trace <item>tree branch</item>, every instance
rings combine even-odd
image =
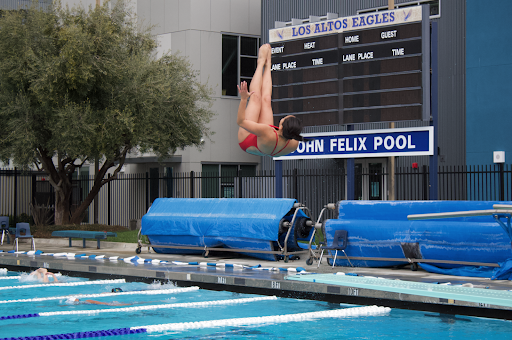
[[[47,150],[40,146],[38,146],[37,149],[43,169],[44,169],[49,176],[49,180],[52,185],[57,191],[61,190],[60,186],[61,186],[62,182],[53,162],[52,157],[49,156]]]
[[[117,178],[117,176],[125,162],[127,153],[131,150],[131,146],[127,145],[126,144],[123,148],[123,149],[118,158],[119,162],[118,166],[116,168],[113,173],[111,177],[106,179],[103,179],[102,184],[103,185],[110,181],[111,181]]]

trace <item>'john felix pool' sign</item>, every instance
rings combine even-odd
[[[406,156],[433,155],[433,127],[419,127],[417,128],[385,129],[381,130],[352,131],[321,133],[306,133],[301,135],[307,139],[303,142],[300,142],[296,151],[285,156],[275,157],[274,160],[307,159],[334,158],[352,158],[375,157]]]

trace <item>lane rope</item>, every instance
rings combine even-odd
[[[75,315],[87,315],[104,313],[127,312],[162,309],[175,308],[205,307],[218,305],[237,304],[247,303],[260,301],[275,300],[278,298],[274,296],[265,296],[261,297],[222,300],[182,303],[166,304],[143,306],[105,309],[83,310],[48,312],[33,313],[7,316],[0,316],[0,320],[4,320],[28,318],[37,317],[52,316]]]
[[[22,276],[2,276],[4,277],[0,277],[0,280],[18,279],[22,278],[20,277]]]
[[[28,340],[43,339],[47,340],[62,339],[76,339],[134,334],[161,332],[172,329],[180,331],[189,329],[206,328],[229,326],[267,324],[272,324],[301,321],[310,321],[325,318],[352,317],[365,316],[375,316],[387,314],[392,310],[388,307],[368,306],[363,307],[357,307],[334,310],[293,314],[243,318],[214,320],[210,321],[179,323],[143,326],[127,328],[123,328],[104,330],[67,333],[51,335],[22,337],[16,338],[22,340]],[[2,340],[11,340],[14,338],[3,338]]]
[[[56,283],[38,284],[28,285],[10,286],[0,287],[0,290],[19,289],[37,288],[44,287],[55,287],[72,286],[95,285],[99,285],[115,283],[125,283],[125,279],[114,279],[112,280],[106,280],[84,281],[75,282],[61,283]]]
[[[209,321],[189,322],[164,324],[148,326],[135,327],[131,327],[132,330],[145,329],[147,333],[160,332],[171,330],[180,331],[194,329],[231,326],[242,326],[262,324],[271,324],[304,321],[309,321],[322,318],[329,318],[348,317],[381,315],[389,313],[391,308],[387,307],[371,306],[357,307],[341,309],[292,314],[242,318],[214,320]]]
[[[46,297],[25,299],[9,300],[0,300],[0,304],[11,303],[30,302],[34,302],[54,300],[59,300],[71,298],[86,298],[103,297],[125,295],[151,295],[170,294],[174,294],[187,292],[199,290],[199,287],[194,286],[192,287],[181,288],[165,289],[154,290],[136,291],[130,291],[114,293],[83,294],[60,296]]]
[[[388,307],[368,306],[363,307],[357,307],[315,312],[256,317],[192,322],[184,322],[167,324],[109,329],[96,331],[92,331],[68,333],[38,336],[20,337],[16,339],[29,340],[43,339],[47,340],[60,339],[79,339],[122,335],[133,334],[163,332],[169,330],[181,331],[191,329],[232,326],[247,325],[270,324],[303,321],[311,321],[319,319],[347,317],[370,316],[375,316],[387,314],[392,310]],[[3,338],[2,340],[12,340],[12,338]]]

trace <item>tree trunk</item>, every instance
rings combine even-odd
[[[114,164],[110,162],[105,162],[104,164],[95,176],[94,183],[90,191],[87,196],[77,209],[72,214],[70,222],[74,224],[78,224],[81,223],[85,215],[84,213],[99,192],[101,188],[106,182],[103,181],[106,171]]]
[[[102,185],[101,186],[101,181],[99,182],[95,182],[89,193],[86,198],[82,202],[73,213],[70,220],[70,223],[75,224],[80,224],[86,215],[84,213],[98,193]]]
[[[64,225],[70,223],[70,199],[72,192],[72,188],[71,184],[66,180],[64,180],[61,186],[56,190],[55,195],[55,225]]]

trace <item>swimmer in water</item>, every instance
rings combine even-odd
[[[242,150],[253,155],[264,156],[282,156],[290,153],[296,150],[299,144],[303,139],[300,134],[302,131],[302,124],[299,119],[292,115],[289,115],[281,119],[278,127],[274,126],[273,113],[271,103],[272,89],[271,66],[271,49],[269,43],[260,47],[256,70],[250,84],[249,91],[245,81],[238,86],[238,90],[241,98],[238,111],[237,122],[239,126],[238,137],[238,141]],[[250,97],[249,104],[247,102]]]
[[[119,306],[125,306],[132,305],[132,303],[121,303],[116,301],[110,302],[103,302],[95,300],[88,299],[83,301],[77,298],[69,298],[66,302],[73,304],[91,304],[100,305]]]
[[[80,299],[72,297],[71,297],[66,300],[70,304],[91,304],[100,305],[119,306],[123,306],[132,305],[132,303],[121,303],[116,301],[110,302],[103,302],[95,300],[88,299],[88,300],[81,301]],[[113,288],[110,292],[117,293],[122,292],[124,291],[120,288]],[[102,294],[106,294],[108,292],[106,292]]]
[[[48,276],[50,276],[53,278],[53,282],[55,283],[59,282],[55,274],[50,272],[45,268],[38,268],[38,269],[30,273],[29,275],[34,276],[39,280],[41,280],[45,283],[49,283],[50,282]]]

